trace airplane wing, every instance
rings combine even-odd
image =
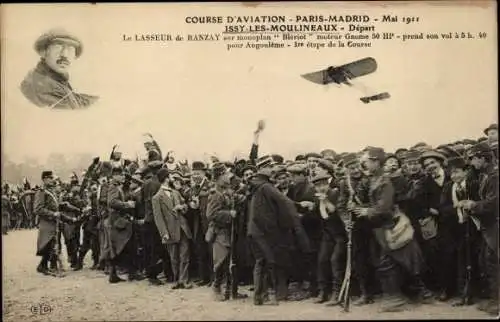
[[[323,70],[318,71],[301,75],[305,79],[317,84],[324,85],[332,83],[336,83],[338,84],[343,83],[349,85],[349,80],[369,74],[375,72],[377,68],[377,64],[375,59],[371,57],[367,57],[360,60],[356,61],[336,67],[331,66]]]

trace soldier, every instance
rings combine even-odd
[[[112,179],[109,186],[107,196],[108,217],[107,219],[110,230],[110,250],[108,254],[108,260],[110,260],[110,264],[109,283],[116,283],[124,281],[117,275],[117,266],[120,262],[126,264],[128,271],[128,277],[129,281],[138,280],[142,279],[138,275],[134,259],[136,251],[133,235],[133,219],[130,214],[133,210],[135,206],[135,201],[125,201],[125,197],[122,188],[124,181],[123,168],[112,168]]]
[[[68,71],[74,60],[80,57],[83,47],[81,41],[73,35],[62,29],[53,29],[42,35],[36,40],[34,47],[41,59],[37,65],[25,78],[21,84],[21,91],[26,98],[38,107],[45,107],[63,109],[68,109],[87,108],[98,100],[97,96],[75,93],[69,82],[69,75]]]
[[[498,168],[493,162],[493,158],[491,150],[488,144],[480,143],[471,148],[471,164],[480,171],[479,182],[479,201],[465,200],[460,202],[460,206],[467,211],[474,217],[479,219],[483,241],[482,251],[481,251],[483,267],[488,281],[490,293],[490,300],[479,305],[479,309],[487,312],[492,315],[498,315],[498,201]]]
[[[410,276],[419,276],[422,266],[422,258],[420,249],[413,237],[413,230],[408,218],[394,208],[394,190],[390,178],[383,174],[383,166],[385,159],[385,153],[383,149],[374,147],[367,147],[361,159],[361,165],[370,176],[370,207],[355,207],[351,210],[359,217],[366,217],[370,223],[380,249],[377,267],[383,291],[388,297],[386,304],[380,309],[384,312],[401,310],[407,301],[403,296],[401,288],[401,273]]]
[[[169,184],[169,172],[167,168],[163,168],[158,171],[157,176],[160,183],[161,187],[152,199],[153,214],[155,224],[162,239],[162,243],[166,244],[172,269],[174,285],[173,289],[189,289],[193,287],[189,283],[189,264],[190,260],[189,247],[189,243],[192,238],[192,233],[184,216],[188,208],[183,199],[179,191],[173,189]]]
[[[56,188],[56,181],[52,171],[43,171],[41,176],[43,183],[43,188],[37,191],[35,195],[34,208],[34,212],[39,218],[39,223],[37,245],[37,256],[41,256],[42,258],[37,268],[37,271],[45,275],[52,275],[48,268],[49,260],[51,263],[51,269],[57,269],[57,257],[56,248],[60,248],[60,245],[56,245],[58,237],[57,234],[57,227],[59,218],[67,220],[59,210],[59,199],[58,192]]]
[[[90,268],[93,270],[97,269],[99,265],[99,236],[97,227],[99,219],[99,213],[97,193],[98,191],[98,182],[91,184],[90,191],[90,202],[91,212],[89,217],[82,225],[83,234],[83,238],[81,246],[79,250],[78,258],[78,262],[75,270],[79,270],[83,268],[84,259],[88,251],[91,250],[92,254],[93,266]]]
[[[63,223],[63,234],[69,261],[71,268],[78,269],[78,254],[80,246],[80,233],[81,225],[78,221],[74,223]],[[67,216],[77,219],[81,213],[81,211],[85,206],[85,201],[80,198],[79,193],[80,188],[79,185],[78,178],[72,177],[70,184],[70,190],[65,192],[65,196],[63,197],[63,201],[67,202],[68,206],[65,212]]]
[[[293,214],[295,211],[293,204],[272,185],[269,180],[271,176],[271,169],[265,168],[258,171],[255,178],[251,181],[252,189],[252,198],[250,204],[248,228],[247,234],[250,240],[253,254],[256,262],[254,268],[254,305],[262,305],[264,301],[264,294],[266,290],[265,281],[269,277],[270,285],[274,292],[269,296],[271,304],[278,304],[277,298],[278,290],[278,279],[285,278],[281,275],[290,263],[289,251],[292,245],[292,230],[294,229]]]

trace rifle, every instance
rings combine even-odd
[[[469,214],[467,210],[462,209],[465,219],[465,252],[466,278],[464,287],[463,292],[463,298],[466,303],[470,301],[470,285],[472,278],[471,252],[470,241],[470,228],[471,230]],[[466,192],[467,198],[465,199],[469,200],[469,190],[466,186]]]
[[[349,229],[347,233],[348,240],[347,245],[346,268],[343,282],[339,294],[338,301],[343,303],[343,308],[345,312],[349,312],[350,308],[350,286],[352,266],[352,229]],[[357,202],[355,203],[361,204],[360,200],[356,195],[352,185],[350,174],[346,172],[346,181],[349,191],[349,199],[348,203]],[[352,212],[348,210],[349,219],[350,224],[353,220],[352,216]]]
[[[231,238],[230,245],[231,243],[230,250],[230,262],[229,267],[231,282],[231,286],[233,294],[233,296],[237,288],[238,283],[237,278],[237,272],[236,257],[235,259],[236,253],[236,218],[231,219]],[[235,210],[235,204],[234,195],[230,200],[231,210]]]

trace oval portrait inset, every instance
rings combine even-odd
[[[34,68],[30,70],[21,83],[20,88],[23,95],[27,99],[33,104],[41,108],[58,109],[86,109],[93,105],[99,98],[98,96],[81,93],[75,91],[70,82],[71,69],[74,64],[78,63],[78,60],[83,53],[84,46],[82,42],[78,37],[67,31],[61,28],[55,28],[39,36],[34,45],[34,49],[39,54],[40,59]]]

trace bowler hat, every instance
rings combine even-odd
[[[75,47],[75,54],[76,58],[80,57],[83,51],[83,45],[81,41],[77,37],[63,29],[59,28],[55,28],[50,30],[38,37],[38,38],[35,42],[34,47],[35,51],[40,55],[42,55],[42,53],[51,43],[58,42],[62,42],[71,45]]]
[[[192,170],[207,170],[205,163],[200,161],[194,161],[192,164]]]
[[[53,178],[54,174],[53,176],[53,171],[47,170],[42,172],[41,177],[42,180],[48,178]]]

